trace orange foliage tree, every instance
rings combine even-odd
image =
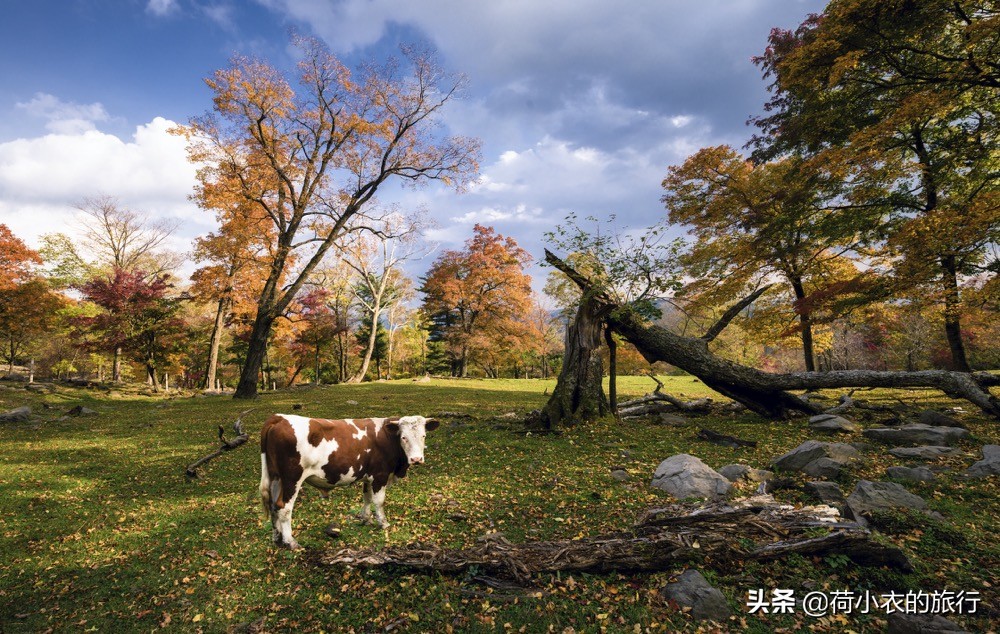
[[[297,88],[283,73],[262,60],[239,57],[205,81],[214,94],[214,111],[178,129],[189,141],[189,158],[200,166],[199,180],[231,188],[233,197],[245,199],[268,217],[274,228],[266,275],[258,297],[246,355],[235,397],[254,398],[272,325],[286,310],[330,249],[350,230],[365,221],[365,213],[379,188],[388,181],[397,180],[414,185],[437,179],[461,190],[478,171],[479,141],[474,139],[440,136],[435,125],[441,108],[461,90],[463,80],[443,73],[428,53],[405,50],[405,64],[395,59],[382,66],[367,64],[356,77],[316,39],[296,37],[293,42],[301,51]]]
[[[454,376],[467,377],[470,361],[478,350],[488,349],[495,345],[510,345],[502,342],[523,330],[519,319],[528,313],[531,305],[531,277],[524,272],[524,267],[531,259],[527,252],[520,248],[514,239],[500,235],[492,228],[476,224],[473,233],[462,251],[449,250],[442,253],[433,264],[419,290],[425,295],[423,308],[433,321],[432,335],[447,344]]]

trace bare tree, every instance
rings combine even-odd
[[[152,220],[142,212],[123,206],[117,198],[109,195],[101,195],[85,199],[76,207],[86,215],[82,228],[82,245],[91,255],[99,267],[124,270],[130,272],[141,271],[149,277],[155,277],[171,271],[180,264],[182,257],[163,248],[165,242],[179,226],[178,221]]]
[[[356,272],[359,278],[355,296],[369,322],[369,337],[359,370],[346,382],[353,383],[361,382],[366,375],[376,345],[378,324],[382,315],[390,305],[400,301],[401,281],[400,265],[405,261],[427,252],[417,241],[420,226],[415,222],[396,215],[389,215],[385,220],[379,230],[354,236],[350,243],[339,247],[344,262]]]

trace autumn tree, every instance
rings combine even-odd
[[[376,348],[379,330],[376,326],[381,320],[384,313],[401,300],[406,283],[401,267],[404,262],[420,254],[422,250],[417,242],[419,229],[413,221],[393,215],[384,219],[377,231],[360,233],[339,249],[344,263],[356,272],[355,298],[360,307],[365,324],[362,328],[369,338],[364,343],[359,370],[346,381],[352,383],[361,382],[367,374],[369,365]]]
[[[63,299],[51,291],[46,281],[39,276],[37,270],[42,261],[40,256],[10,231],[6,225],[0,224],[0,338],[3,342],[3,355],[8,364],[8,371],[12,373],[15,362],[32,342],[49,328],[56,317],[56,312],[64,303]]]
[[[491,345],[490,337],[485,334],[504,330],[515,317],[526,314],[529,307],[531,277],[524,272],[524,267],[530,260],[530,256],[511,238],[500,235],[492,228],[476,224],[473,229],[473,236],[466,241],[464,250],[446,250],[435,260],[423,281],[420,291],[424,294],[423,308],[434,322],[435,337],[447,343],[454,376],[465,377],[477,346],[484,347]]]
[[[158,369],[175,346],[183,330],[183,324],[178,315],[178,301],[167,296],[170,286],[163,275],[149,279],[143,272],[115,269],[109,278],[98,277],[82,286],[80,290],[86,300],[94,303],[103,310],[95,316],[81,318],[86,328],[99,336],[92,345],[105,350],[121,350],[145,367],[148,381],[155,391],[159,389]]]
[[[262,209],[241,197],[233,198],[231,187],[219,187],[215,182],[200,182],[193,197],[201,208],[215,211],[219,226],[217,230],[195,240],[194,260],[205,263],[192,274],[191,294],[197,299],[215,303],[215,317],[210,337],[207,363],[203,384],[204,389],[215,389],[217,381],[219,351],[227,317],[235,303],[242,297],[245,304],[258,296],[262,285],[260,281],[267,273],[267,264],[270,254],[268,250],[273,241],[273,225]]]
[[[347,330],[347,320],[346,311],[339,306],[333,292],[321,286],[313,288],[297,301],[301,307],[298,318],[305,324],[296,337],[296,343],[303,346],[303,351],[309,352],[313,362],[313,381],[316,385],[322,382],[322,349],[334,341],[336,337]]]
[[[397,335],[402,327],[413,324],[416,310],[407,305],[415,298],[415,291],[413,281],[408,277],[401,275],[393,282],[393,300],[385,311],[388,342],[386,357],[386,378],[390,380],[393,376],[394,363],[396,359],[397,345]]]
[[[797,318],[806,371],[816,370],[813,327],[818,297],[830,303],[835,295],[842,295],[857,287],[860,275],[837,275],[847,254],[857,252],[862,246],[857,226],[873,226],[876,221],[858,210],[846,211],[835,206],[839,185],[795,155],[771,162],[753,163],[726,145],[699,150],[681,165],[671,167],[662,184],[666,192],[663,198],[670,222],[688,227],[694,239],[683,259],[687,274],[695,278],[684,290],[687,296],[711,304],[732,303],[772,277],[778,275],[791,291]],[[878,215],[877,207],[867,215]]]
[[[0,289],[12,288],[31,279],[34,275],[35,268],[43,262],[38,253],[31,249],[4,224],[0,224]]]
[[[268,271],[260,293],[236,397],[254,397],[270,331],[332,247],[349,231],[366,220],[364,213],[383,184],[395,180],[414,185],[436,180],[461,188],[477,173],[478,140],[442,136],[435,130],[441,109],[459,93],[463,80],[443,73],[429,54],[407,48],[404,61],[392,60],[383,65],[368,64],[354,75],[317,40],[297,37],[293,41],[302,53],[296,87],[291,79],[263,60],[239,57],[205,81],[214,94],[214,112],[194,119],[180,131],[188,137],[191,160],[200,165],[199,180],[232,187],[232,197],[241,197],[261,209],[275,226]]]
[[[962,338],[962,278],[983,270],[985,249],[1000,237],[1000,177],[995,166],[1000,146],[996,53],[999,14],[995,2],[933,0],[926,2],[867,0],[833,0],[822,14],[811,16],[794,31],[772,30],[767,51],[756,60],[773,82],[766,114],[753,120],[763,132],[755,139],[757,157],[771,157],[806,150],[847,184],[846,199],[857,210],[881,205],[887,212],[882,223],[858,225],[870,235],[884,237],[888,253],[896,259],[893,283],[899,290],[933,294],[941,304],[944,328],[954,370],[969,371],[970,365]]]

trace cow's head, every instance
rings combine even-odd
[[[431,431],[437,428],[439,424],[438,420],[425,418],[421,416],[405,416],[396,420],[387,422],[386,427],[390,434],[398,436],[409,465],[422,464],[424,460],[425,438],[427,431]]]

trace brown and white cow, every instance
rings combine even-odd
[[[386,487],[397,478],[404,478],[410,465],[423,464],[426,432],[437,428],[438,421],[420,416],[389,418],[330,420],[275,413],[265,422],[261,434],[261,459],[262,469],[260,492],[265,511],[271,515],[273,542],[294,549],[299,547],[291,532],[292,508],[304,482],[321,490],[324,497],[330,489],[364,480],[364,504],[358,518],[367,524],[372,518],[370,507],[374,506],[374,519],[380,527],[388,527],[383,508]]]

